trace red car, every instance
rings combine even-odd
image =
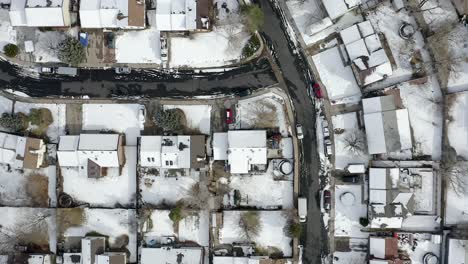
[[[314,82],[312,85],[312,87],[315,97],[320,98],[322,98],[323,97],[321,91],[320,85],[319,84]]]
[[[228,124],[232,124],[233,122],[232,110],[230,109],[226,109],[226,123]]]

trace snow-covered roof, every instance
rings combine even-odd
[[[379,38],[377,34],[372,34],[370,35],[365,37],[364,40],[369,53],[375,52],[376,51],[382,48],[382,46]],[[383,49],[382,51],[384,51]]]
[[[230,130],[228,133],[228,162],[230,165],[230,169],[231,173],[235,173],[242,174],[247,173],[251,170],[251,165],[263,165],[267,164],[266,130]]]
[[[228,133],[224,132],[220,133],[214,133],[213,136],[213,154],[214,160],[227,160],[228,158]]]
[[[142,136],[140,140],[140,165],[144,167],[161,167],[161,144],[162,136]]]
[[[59,151],[75,151],[78,149],[78,145],[80,138],[80,136],[61,136],[59,140]]]
[[[141,248],[141,255],[140,264],[164,264],[168,263],[191,264],[198,264],[202,263],[203,257],[203,251],[201,247],[180,248],[165,247],[161,248]]]
[[[360,33],[357,25],[353,25],[339,32],[342,40],[344,44],[348,44],[358,40],[361,39]]]
[[[15,0],[10,3],[10,9],[9,14],[10,18],[10,22],[12,26],[25,26],[27,25],[26,16],[25,12],[26,0]]]
[[[123,0],[81,0],[80,5],[80,20],[82,28],[142,28],[145,26],[144,19],[140,18],[145,16],[144,8],[144,4],[138,4],[137,1]],[[130,23],[130,21],[135,21],[136,23]]]
[[[372,257],[372,255],[377,258],[385,259],[386,254],[385,253],[385,238],[381,237],[375,237],[371,236],[369,242],[369,253]]]
[[[360,33],[363,38],[368,36],[374,34],[374,30],[370,21],[368,20],[362,22],[357,24]]]
[[[463,264],[468,263],[468,240],[464,239],[455,239],[451,238],[449,239],[448,252],[448,259],[447,264]]]
[[[364,39],[359,39],[355,41],[346,45],[346,49],[348,53],[349,59],[353,61],[354,60],[359,57],[363,56],[368,57],[369,55]]]
[[[27,0],[25,9],[26,25],[32,27],[59,27],[68,26],[69,21],[68,7],[64,7],[64,3],[65,4],[63,0]]]
[[[15,168],[36,168],[42,164],[43,154],[39,151],[45,152],[45,147],[43,150],[41,147],[43,144],[42,140],[30,138],[22,137],[6,133],[0,132],[0,163],[4,163],[12,165]]]
[[[324,5],[326,10],[328,14],[331,19],[335,19],[346,13],[349,10],[344,0],[325,0],[327,1],[322,1],[323,5]]]
[[[387,169],[385,168],[369,168],[369,188],[372,189],[386,189],[389,187],[387,183]]]
[[[79,150],[83,151],[88,150],[96,150],[103,151],[107,150],[108,151],[117,150],[120,134],[81,134],[79,142]]]
[[[266,257],[257,257],[253,256],[249,257],[239,257],[221,256],[213,256],[213,264],[259,264],[261,259],[263,259]]]
[[[156,28],[161,31],[180,31],[193,30],[197,29],[197,2],[194,0],[156,0]]]

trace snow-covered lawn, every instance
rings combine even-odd
[[[0,96],[0,114],[1,114],[5,112],[11,113],[12,109],[12,105],[13,105],[12,101],[7,98]]]
[[[449,24],[458,22],[458,17],[455,8],[450,0],[429,0],[424,2],[424,4],[421,8],[424,19],[430,30],[437,31],[441,25],[445,24]]]
[[[237,111],[237,123],[238,128],[243,129],[273,128],[278,128],[283,137],[287,137],[289,135],[288,130],[289,125],[287,119],[284,107],[284,100],[279,96],[273,93],[267,93],[262,95],[242,100],[239,100],[236,111]]]
[[[107,175],[97,179],[89,178],[85,175],[79,173],[78,168],[62,167],[61,172],[63,179],[63,191],[74,198],[77,201],[90,204],[91,206],[106,207],[114,207],[119,204],[123,206],[133,207],[136,199],[136,162],[137,154],[136,147],[125,146],[125,164],[122,170],[122,173],[119,177],[119,168],[108,168]]]
[[[83,121],[82,119],[83,130],[99,131],[104,130],[114,131],[120,133],[125,133],[126,145],[129,146],[136,146],[138,137],[140,136],[140,132],[143,128],[140,119],[139,109],[143,106],[136,104],[83,104]]]
[[[30,109],[36,108],[45,108],[49,109],[52,115],[53,120],[52,124],[48,127],[47,131],[47,135],[52,143],[57,143],[60,136],[65,135],[66,117],[66,104],[39,104],[20,102],[16,102],[14,106],[14,112],[16,113],[21,112],[29,115]]]
[[[452,53],[452,57],[456,60],[453,63],[455,71],[451,71],[448,81],[447,87],[450,92],[463,91],[468,90],[468,32],[464,26],[460,24],[453,29],[446,38],[447,38],[450,49],[448,51]]]
[[[211,123],[211,113],[212,105],[164,105],[164,109],[172,109],[176,108],[181,110],[184,112],[186,121],[186,128],[193,130],[198,131],[203,134],[210,135]]]
[[[468,174],[462,172],[468,170],[468,162],[460,162],[459,166],[460,166],[462,173],[459,176],[459,182],[457,179],[458,177],[455,177],[453,181],[448,180],[446,185],[445,210],[445,224],[450,225],[460,224],[464,224],[468,223],[468,193],[465,191],[467,187],[459,184],[468,183]]]
[[[368,257],[367,251],[359,251],[341,252],[335,251],[333,254],[333,263],[336,264],[351,264],[349,263],[356,264],[362,264],[367,263]]]
[[[364,153],[360,152],[350,151],[347,146],[346,140],[351,137],[355,135],[361,137],[365,141],[365,136],[364,132],[358,126],[357,112],[353,112],[349,113],[339,115],[332,116],[332,121],[334,132],[334,139],[335,169],[344,169],[348,164],[357,163],[362,163],[367,164],[371,157],[367,154],[367,147],[368,146],[364,145]],[[335,132],[340,130],[344,131],[339,134]]]
[[[281,180],[275,180],[274,167],[273,161],[271,161],[266,172],[261,174],[246,175],[240,176],[231,176],[228,180],[228,184],[233,193],[234,190],[239,190],[241,199],[240,202],[240,206],[246,206],[267,209],[281,206],[284,209],[294,208],[293,199],[293,175],[284,176]],[[228,206],[233,198],[232,196],[231,199],[224,199],[224,205]],[[262,185],[262,189],[258,187]]]
[[[335,185],[335,233],[334,231],[335,236],[343,236],[355,238],[366,238],[370,235],[359,230],[364,227],[362,227],[359,222],[359,218],[367,218],[367,205],[362,203],[362,185]]]
[[[39,30],[36,30],[36,36],[35,36],[37,40],[34,44],[34,52],[35,62],[44,62],[42,63],[51,62],[60,62],[60,59],[58,57],[58,49],[59,45],[62,41],[66,39],[67,34],[61,31],[47,31],[43,32]]]
[[[239,225],[241,214],[247,211],[223,211],[223,224],[219,231],[219,242],[230,244],[237,242],[255,242],[257,247],[266,248],[275,248],[283,252],[284,256],[287,257],[292,255],[292,249],[290,244],[292,239],[286,236],[283,229],[287,224],[288,219],[286,211],[258,211],[260,222],[260,228],[259,232],[256,236],[252,237],[250,241],[245,237],[243,229]]]
[[[161,61],[160,52],[161,54],[160,45],[160,32],[152,28],[151,28],[149,29],[143,30],[125,31],[122,35],[117,35],[116,40],[116,59],[118,63],[160,63]]]
[[[190,211],[185,213],[189,214],[178,223],[178,234],[174,229],[173,223],[169,216],[170,210],[154,210],[150,215],[148,221],[152,221],[152,227],[150,229],[147,221],[143,227],[144,239],[149,245],[163,241],[163,237],[174,236],[181,242],[194,242],[205,247],[209,246],[209,211]]]
[[[429,76],[426,83],[422,84],[407,82],[399,84],[400,94],[403,104],[408,110],[411,128],[414,141],[414,147],[413,156],[430,156],[432,160],[441,160],[442,126],[442,106],[441,108],[442,99],[441,92],[435,76]]]
[[[16,44],[16,36],[17,38],[16,30],[14,30],[10,23],[9,12],[5,9],[1,9],[0,12],[0,51],[3,52],[3,50],[4,46],[11,43],[12,44]]]
[[[143,203],[154,205],[168,204],[172,205],[181,199],[189,197],[192,186],[199,182],[199,174],[194,172],[190,173],[185,176],[167,176],[161,175],[155,176],[148,172],[143,172],[139,185],[141,191],[140,194]]]
[[[64,237],[84,237],[91,232],[95,232],[106,236],[110,248],[118,249],[122,247],[122,241],[126,241],[123,237],[128,237],[128,242],[124,245],[130,254],[128,260],[132,263],[136,263],[137,255],[137,223],[136,212],[135,210],[117,209],[92,209],[87,208],[83,209],[71,209],[74,210],[83,210],[82,223],[76,226],[66,227],[62,227]],[[67,223],[57,223],[60,225],[67,225]]]
[[[0,205],[5,206],[20,206],[43,207],[47,207],[56,203],[55,187],[56,179],[55,166],[34,170],[25,169],[20,170],[11,168],[4,164],[0,164]],[[47,196],[43,193],[48,192]]]
[[[17,251],[14,247],[17,245],[28,245],[28,248],[35,248],[37,251],[46,252],[50,251],[54,253],[56,252],[57,243],[56,224],[56,212],[54,209],[34,208],[21,207],[21,208],[13,207],[0,207],[0,215],[2,215],[0,222],[2,232],[0,232],[0,239],[1,243],[0,248],[0,252],[5,253],[16,253]]]
[[[446,123],[447,131],[447,135],[450,146],[454,148],[457,153],[457,155],[461,156],[464,160],[468,160],[468,95],[468,90],[467,92],[463,92],[449,95],[447,98],[447,102],[448,114]]]

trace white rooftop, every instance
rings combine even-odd
[[[381,237],[372,237],[371,235],[370,239],[369,244],[370,251],[369,254],[372,255],[377,258],[385,259],[385,238]]]
[[[448,259],[447,264],[464,264],[468,263],[468,240],[458,239],[454,239],[450,238],[449,240],[448,253]]]
[[[119,134],[82,134],[80,135],[79,146],[79,150],[117,150],[117,148],[119,140]]]
[[[157,30],[162,31],[181,31],[194,30],[197,28],[196,17],[196,9],[197,5],[195,0],[156,0],[156,26]]]
[[[263,165],[267,164],[266,130],[230,130],[228,133],[228,162],[230,165],[230,169],[231,173],[240,174],[248,173],[251,169],[251,165]]]
[[[228,133],[214,133],[213,136],[213,152],[214,160],[227,160],[228,158]]]
[[[162,248],[141,248],[141,255],[140,264],[166,264],[170,263],[185,264],[201,264],[203,259],[203,252],[202,248],[176,248],[166,247]]]
[[[84,28],[125,28],[129,27],[129,21],[128,17],[129,15],[129,0],[81,0],[80,3],[80,13],[79,11],[81,27]]]

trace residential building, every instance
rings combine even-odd
[[[46,152],[46,147],[42,139],[39,139],[27,137],[22,137],[10,134],[0,132],[0,162],[11,165],[14,168],[37,169],[42,165],[44,160],[44,156]]]
[[[209,9],[211,5],[211,0],[156,0],[156,28],[160,31],[191,31],[207,29],[209,28]]]
[[[369,239],[369,251],[370,259],[378,259],[382,260],[393,259],[398,259],[398,239],[395,237],[378,237],[370,236]]]
[[[146,24],[145,9],[145,0],[118,0],[114,1],[98,0],[81,0],[80,3],[80,11],[79,11],[81,27],[84,28],[111,28],[134,29],[144,29]]]
[[[234,174],[245,174],[252,170],[257,165],[267,165],[267,145],[266,130],[231,130],[226,133],[214,133],[213,150],[214,148],[214,160],[227,160],[230,168],[230,172]]]
[[[140,167],[149,167],[175,169],[196,169],[203,168],[206,163],[206,153],[205,136],[201,135],[185,136],[142,136],[140,139]]]
[[[82,134],[78,136],[61,136],[57,153],[58,162],[61,167],[78,167],[80,172],[81,173],[89,178],[99,178],[107,175],[107,168],[122,168],[125,163],[125,156],[123,146],[123,136],[118,134]]]
[[[126,264],[126,253],[122,252],[105,252],[106,242],[106,237],[85,237],[81,239],[81,253],[64,253],[62,257],[62,263],[65,264],[122,264]]]
[[[70,14],[70,0],[14,0],[11,4],[9,13],[11,25],[14,26],[43,27],[67,27],[71,25]]]
[[[369,154],[383,154],[393,152],[398,152],[404,150],[412,150],[412,145],[411,132],[408,113],[407,109],[398,109],[395,96],[392,94],[384,96],[368,98],[362,100],[364,115],[364,121],[366,130],[368,149]]]
[[[105,237],[86,237],[81,240],[81,246],[82,254],[81,252],[82,260],[81,264],[95,264],[97,259],[96,255],[98,255],[104,253],[105,247]]]
[[[204,255],[202,247],[182,247],[178,248],[168,247],[163,247],[161,248],[141,248],[140,263],[143,264],[165,264],[169,263],[186,264],[204,264]]]
[[[350,1],[344,0],[323,0],[321,1],[325,8],[329,16],[332,20],[334,20],[340,17],[349,11],[353,9],[358,7],[361,2],[361,0],[354,0]]]

